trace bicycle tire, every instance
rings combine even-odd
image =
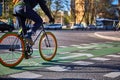
[[[44,60],[48,61],[52,60],[55,56],[57,51],[57,41],[55,36],[53,36],[55,35],[50,32],[45,32],[47,33],[43,33],[40,39],[39,44],[39,51],[41,56]],[[45,42],[48,41],[47,38],[48,36],[49,42]],[[50,43],[49,47],[48,44],[48,43]],[[47,36],[47,37],[46,38],[46,36]]]
[[[7,33],[1,37],[0,42],[0,61],[3,66],[10,67],[14,67],[20,63],[23,59],[24,58],[24,54],[25,48],[24,41],[21,37],[20,38],[18,34],[14,33]]]

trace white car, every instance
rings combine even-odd
[[[75,24],[72,26],[71,27],[72,31],[74,29],[82,29],[82,31],[85,27],[84,28],[83,24]]]
[[[96,28],[99,29],[104,29],[104,25],[102,21],[105,20],[103,18],[101,19],[96,19]]]
[[[60,24],[51,24],[47,25],[43,28],[48,29],[56,29],[54,30],[58,29],[62,29],[62,25]]]

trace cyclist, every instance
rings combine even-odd
[[[32,38],[31,39],[32,34],[34,34],[41,25],[43,22],[42,18],[33,10],[34,7],[39,4],[41,8],[48,17],[49,18],[49,22],[54,22],[54,19],[51,14],[46,4],[46,1],[44,0],[13,0],[13,3],[15,3],[14,6],[14,11],[13,9],[14,14],[18,14],[22,16],[16,17],[16,18],[18,22],[20,17],[23,29],[26,39],[26,41],[30,43],[32,46],[34,44]],[[34,24],[31,25],[31,29],[27,32],[27,30],[25,26],[25,22],[27,18],[32,20],[33,22],[34,20]]]

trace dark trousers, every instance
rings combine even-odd
[[[36,32],[36,31],[41,25],[43,21],[41,17],[31,8],[29,6],[19,5],[15,7],[14,8],[14,14],[19,14],[24,17],[18,17],[20,18],[16,17],[16,25],[20,26],[19,25],[19,19],[21,19],[22,26],[24,31],[26,32],[26,28],[25,23],[26,19],[30,19],[30,20],[34,21],[34,24],[31,25],[31,31]]]

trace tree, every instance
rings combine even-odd
[[[113,0],[98,0],[97,4],[99,8],[95,9],[97,10],[97,14],[102,13],[102,16],[100,17],[109,18],[114,18],[115,17],[115,13],[116,7],[114,6],[112,6],[111,2],[112,4]]]
[[[3,5],[4,9],[3,7],[3,11],[2,15],[3,13],[2,18],[14,17],[12,16],[13,12],[13,9],[12,0],[4,0],[4,3],[3,3],[3,0],[1,0],[2,2],[2,4],[5,4]]]
[[[111,4],[113,0],[84,0],[85,2],[84,6],[85,4],[84,8],[85,6],[85,13],[83,19],[88,25],[90,24],[94,24],[97,14],[98,15],[105,18],[113,18],[115,16],[114,13],[115,8],[111,5]]]
[[[53,16],[56,18],[57,15],[56,14],[60,11],[65,11],[63,10],[68,9],[69,11],[69,6],[68,8],[69,3],[68,0],[52,0],[52,5],[51,5],[53,12],[54,10]]]
[[[48,0],[47,3],[47,5],[50,11],[51,11],[52,0]]]

